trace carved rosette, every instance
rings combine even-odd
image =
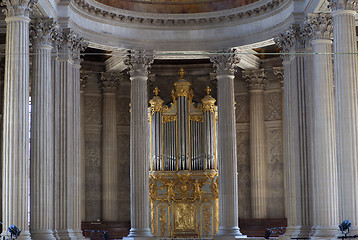
[[[2,0],[1,5],[6,7],[3,11],[6,17],[22,16],[29,17],[30,12],[33,10],[33,6],[37,3],[37,0]]]
[[[101,73],[101,77],[99,82],[100,82],[103,93],[115,93],[117,90],[119,84],[120,78],[118,75],[119,74],[111,73]]]
[[[280,81],[281,87],[282,89],[284,86],[284,68],[282,67],[273,67],[273,72],[275,76],[277,76]]]
[[[149,72],[150,74],[149,68],[151,64],[152,64],[154,60],[152,51],[136,50],[131,50],[126,60],[126,63],[129,68],[129,73],[131,77],[136,76],[144,76],[148,77]]]
[[[246,70],[242,72],[243,79],[244,77],[248,83],[249,89],[252,90],[264,90],[267,84],[266,74],[266,70],[264,69],[255,69],[251,70]]]
[[[51,46],[52,42],[55,40],[55,36],[57,35],[58,28],[58,24],[53,19],[47,18],[40,18],[33,20],[30,24],[30,35],[33,41],[33,46]]]
[[[352,10],[357,11],[358,9],[358,4],[356,0],[328,0],[328,6],[332,11],[343,10]]]
[[[313,39],[328,39],[328,40],[332,39],[332,34],[333,30],[332,23],[332,18],[330,14],[326,13],[319,13],[315,14],[309,14],[309,15],[304,25],[303,24],[302,32],[306,32],[305,33],[307,37],[311,37]]]
[[[236,70],[235,68],[240,61],[234,50],[230,49],[222,50],[222,51],[216,55],[212,55],[211,54],[210,59],[214,66],[216,74],[219,75],[232,75],[234,74]]]

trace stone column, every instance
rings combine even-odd
[[[128,62],[131,84],[131,103],[130,144],[130,185],[131,215],[131,228],[127,239],[137,238],[144,239],[152,238],[149,222],[150,217],[149,214],[149,147],[148,114],[147,80],[148,78],[148,69],[153,60],[152,56],[149,56],[150,53],[143,51],[132,51]]]
[[[233,239],[236,237],[243,237],[238,226],[238,213],[237,162],[236,139],[236,128],[234,104],[234,69],[239,60],[231,51],[224,51],[223,54],[213,55],[211,58],[217,73],[218,95],[218,139],[217,144],[219,179],[219,202],[220,226],[217,235],[218,239]]]
[[[80,90],[79,67],[79,51],[82,50],[83,40],[67,29],[62,33],[59,49],[58,64],[59,78],[56,83],[55,90],[55,104],[59,106],[57,115],[55,115],[55,145],[57,145],[55,156],[55,168],[56,176],[55,181],[56,187],[55,198],[55,218],[56,237],[62,239],[78,239],[83,238],[80,229],[80,195],[81,191],[80,150],[80,131],[79,127],[80,115]]]
[[[85,114],[85,89],[87,85],[88,78],[88,74],[82,74],[80,80],[80,117],[81,121],[80,125],[81,137],[81,186],[81,221],[85,221],[86,219],[85,210],[86,210],[85,206],[86,201],[85,196],[86,191],[85,190],[85,184],[86,180],[85,175],[86,162],[85,151],[85,118],[84,120]]]
[[[2,155],[3,167],[2,211],[3,235],[5,234],[8,227],[13,224],[22,230],[20,239],[30,239],[28,222],[29,192],[29,97],[29,13],[34,3],[32,0],[25,0],[23,1],[2,1],[5,6],[4,12],[6,17],[5,20],[7,24],[5,59],[4,102],[3,131],[3,150]]]
[[[313,220],[313,226],[312,239],[336,239],[338,222],[338,204],[337,171],[336,144],[334,110],[333,77],[333,68],[332,55],[324,54],[314,54],[312,64],[313,82],[312,86],[313,106],[313,142],[315,143],[313,164],[312,189],[313,196],[312,200]],[[312,37],[312,53],[332,53],[332,42],[331,37],[332,33],[331,18],[328,14],[320,13],[322,14],[313,14],[309,16],[307,25],[309,26]]]
[[[357,8],[357,1],[353,0],[329,0],[332,11],[333,31],[333,47],[334,53],[340,53],[334,55],[335,102],[336,104],[336,120],[337,142],[337,151],[339,175],[339,187],[340,205],[339,222],[348,219],[352,222],[352,234],[358,234],[358,192],[354,190],[358,188],[358,177],[357,173],[358,157],[358,88],[357,81],[358,77],[357,54],[357,44],[355,24],[355,16]]]
[[[304,72],[305,66],[304,56],[296,53],[302,53],[304,50],[303,40],[300,31],[297,26],[291,26],[287,31],[275,39],[276,44],[283,49],[284,83],[284,111],[283,122],[284,142],[285,186],[285,207],[288,226],[285,235],[282,239],[291,239],[291,237],[308,237],[311,231],[310,214],[310,206],[309,202],[310,196],[310,180],[309,155],[307,151],[307,147],[309,140],[306,125],[307,125],[305,85],[306,81]]]
[[[118,77],[113,73],[102,73],[101,80],[103,95],[103,109],[102,113],[103,121],[102,133],[103,153],[103,163],[102,167],[103,185],[103,221],[118,221],[118,169],[117,148],[117,139],[116,96],[117,89],[119,81]]]
[[[30,230],[32,239],[55,239],[53,235],[53,219],[52,215],[53,211],[53,146],[54,143],[53,138],[53,104],[52,91],[51,70],[51,47],[52,42],[51,35],[55,28],[55,24],[52,19],[38,19],[31,24],[31,30],[33,54],[32,61],[33,72],[32,85],[31,130],[31,146],[30,157],[31,161],[30,180],[31,185],[30,190]]]
[[[258,69],[256,70],[249,70],[243,71],[243,77],[246,78],[249,86],[250,98],[250,153],[251,185],[251,196],[252,218],[257,219],[263,219],[267,217],[266,194],[266,173],[265,152],[266,148],[265,139],[264,98],[263,93],[267,83],[266,76],[266,71],[263,69]]]

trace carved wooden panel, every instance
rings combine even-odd
[[[249,131],[239,131],[237,135],[237,147],[238,179],[238,202],[239,206],[238,209],[239,213],[239,217],[244,219],[251,218],[251,206],[250,201],[251,203],[250,169],[249,145]]]
[[[100,150],[101,142],[101,132],[96,133],[88,132],[85,135],[85,155],[86,159],[85,170],[85,199],[86,209],[85,215],[86,221],[96,221],[97,219],[101,219],[101,156],[101,148]]]

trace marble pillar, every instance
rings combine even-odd
[[[118,169],[117,146],[117,137],[116,96],[119,80],[117,75],[113,73],[102,73],[100,82],[102,86],[103,96],[103,106],[102,117],[103,121],[102,130],[103,155],[102,162],[103,160],[102,174],[103,178],[102,182],[103,186],[103,221],[118,221]]]
[[[358,76],[357,42],[356,35],[355,16],[357,8],[357,1],[351,0],[329,0],[332,11],[333,31],[333,47],[334,53],[340,53],[334,55],[335,102],[336,106],[337,159],[338,163],[339,180],[339,204],[340,208],[339,217],[340,222],[348,218],[352,223],[352,234],[358,234],[358,192],[354,190],[358,188],[358,115],[358,86],[357,82]]]
[[[305,85],[307,80],[305,74],[306,64],[304,60],[304,56],[301,54],[304,50],[304,43],[298,26],[295,25],[288,28],[286,32],[278,36],[275,40],[276,44],[283,49],[284,85],[284,95],[283,124],[284,142],[285,186],[285,207],[288,226],[285,235],[281,239],[291,239],[291,237],[301,237],[305,238],[309,236],[311,230],[310,203],[310,160],[307,146],[310,141],[307,131],[307,122],[306,103],[307,97],[305,93]]]
[[[140,51],[132,51],[130,55],[128,63],[131,83],[131,104],[130,137],[130,190],[131,212],[131,227],[129,235],[126,239],[148,239],[153,237],[151,233],[149,222],[150,217],[149,212],[149,153],[148,108],[147,83],[148,77],[148,69],[153,60],[152,54],[150,52]]]
[[[30,168],[30,227],[30,231],[32,239],[55,239],[53,233],[53,188],[53,147],[54,142],[53,133],[53,106],[51,72],[51,61],[52,33],[56,30],[56,26],[52,19],[37,19],[32,22],[30,29],[31,31],[33,55],[32,60],[33,73],[31,91],[31,144],[30,157],[31,161]]]
[[[80,128],[79,124],[80,118],[80,90],[79,53],[84,47],[83,39],[67,29],[62,31],[59,48],[58,63],[58,69],[59,77],[56,83],[55,90],[55,104],[58,105],[58,111],[55,117],[55,144],[57,147],[55,154],[55,169],[56,174],[55,181],[55,216],[55,220],[56,237],[60,239],[79,239],[83,238],[80,227],[81,227],[80,216],[81,173],[80,166],[81,162],[80,153]]]
[[[313,164],[312,189],[313,196],[312,200],[313,220],[313,230],[311,239],[335,239],[338,233],[337,228],[338,224],[338,193],[337,170],[336,142],[335,125],[335,115],[333,85],[333,66],[332,55],[328,54],[315,54],[318,53],[332,53],[332,22],[331,17],[327,14],[321,13],[319,14],[313,14],[309,16],[307,25],[310,27],[312,49],[313,55],[312,77],[313,115],[313,142],[315,143]]]
[[[257,219],[263,219],[267,218],[267,209],[266,186],[266,159],[265,154],[266,150],[265,137],[264,102],[264,90],[267,84],[266,75],[266,71],[263,69],[255,69],[251,70],[245,70],[242,74],[248,83],[250,96],[250,150],[251,190],[251,194],[252,218]]]
[[[247,237],[242,235],[238,226],[238,190],[237,186],[238,182],[237,173],[237,161],[236,138],[236,128],[234,104],[234,77],[235,67],[239,60],[237,56],[231,51],[226,50],[221,54],[211,56],[211,60],[216,70],[218,88],[218,133],[217,150],[219,177],[219,220],[220,224],[217,236],[218,239],[233,239],[239,237]]]
[[[9,226],[14,224],[22,231],[19,239],[30,239],[28,222],[29,198],[29,129],[29,24],[30,20],[29,15],[34,1],[30,0],[22,1],[3,1],[6,25],[5,75],[4,84],[4,104],[2,152],[3,169],[2,176],[2,216],[3,230],[2,235],[7,235],[7,230]]]

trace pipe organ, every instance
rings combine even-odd
[[[216,155],[216,124],[217,112],[215,104],[216,100],[210,95],[210,88],[206,87],[206,95],[199,104],[193,100],[193,92],[191,88],[191,84],[184,79],[185,71],[180,68],[179,79],[175,84],[171,93],[173,101],[165,105],[160,97],[158,87],[153,91],[155,96],[150,101],[149,117],[150,121],[150,146],[151,150],[150,161],[150,188],[151,210],[151,226],[153,235],[160,237],[187,237],[214,236],[218,228],[218,177]]]

